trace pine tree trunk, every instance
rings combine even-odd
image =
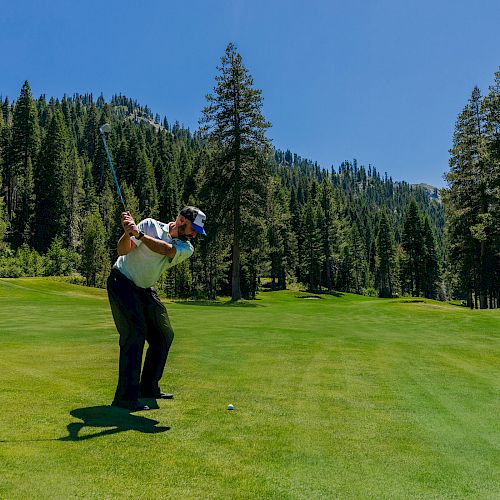
[[[484,241],[481,241],[480,248],[480,269],[479,288],[480,288],[479,292],[480,308],[483,309],[488,309],[487,296],[487,292],[485,284],[486,278],[486,268],[485,264],[486,252],[486,246]]]
[[[241,280],[241,269],[240,262],[241,258],[240,239],[240,230],[241,222],[240,207],[241,199],[240,201],[239,178],[239,163],[240,159],[239,154],[239,148],[236,155],[235,164],[237,175],[234,177],[237,177],[233,206],[234,215],[233,222],[233,235],[232,258],[232,300],[237,301],[241,299],[241,288],[240,284]]]
[[[241,299],[240,276],[240,249],[239,244],[235,241],[232,248],[232,300],[236,301]]]
[[[212,301],[216,299],[216,281],[215,277],[216,273],[216,265],[215,258],[212,258],[210,263],[209,274],[209,297]]]
[[[310,292],[314,292],[314,285],[313,266],[313,248],[312,239],[310,242],[310,253],[309,272],[309,286]]]
[[[415,260],[415,296],[420,296],[421,294],[421,272],[420,265],[418,257]]]
[[[331,267],[331,258],[328,254],[326,261],[326,283],[328,291],[331,292],[333,287],[332,286]]]
[[[286,273],[284,269],[282,268],[279,275],[278,280],[278,288],[281,290],[285,290],[286,288]]]

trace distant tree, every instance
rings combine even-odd
[[[364,287],[366,287],[367,281],[367,271],[366,250],[360,230],[358,223],[354,223],[351,228],[350,241],[350,252],[352,267],[352,276],[355,293],[361,294]]]
[[[369,271],[372,276],[376,276],[377,272],[377,265],[376,261],[377,249],[377,238],[376,236],[371,239],[370,244],[370,249],[368,261],[368,265]],[[379,222],[379,228],[380,226],[380,220]]]
[[[320,187],[320,198],[321,222],[320,227],[322,238],[322,249],[324,257],[324,282],[326,287],[330,292],[333,288],[333,271],[335,246],[338,244],[337,239],[337,222],[335,219],[335,204],[333,187],[330,176],[326,176],[323,180]]]
[[[189,298],[192,294],[193,279],[189,263],[189,261],[184,261],[173,269],[174,282],[175,285],[173,291],[172,296],[180,298]]]
[[[20,95],[15,105],[13,118],[10,159],[11,163],[5,173],[7,196],[7,208],[13,231],[13,240],[16,246],[31,240],[32,226],[35,206],[34,201],[34,190],[33,165],[36,160],[40,144],[40,134],[37,110],[28,81],[24,82]]]
[[[290,232],[289,249],[287,253],[292,273],[298,282],[303,282],[301,273],[304,249],[303,245],[299,245],[298,241],[300,237],[302,214],[301,216],[301,208],[298,201],[297,189],[292,185],[290,192],[289,200],[290,222]]]
[[[36,196],[36,208],[34,237],[33,241],[36,249],[43,253],[48,249],[52,241],[56,236],[65,237],[65,243],[69,243],[67,227],[68,227],[69,167],[69,140],[62,113],[57,109],[52,112],[47,133],[44,138],[36,170],[36,186],[35,190]]]
[[[110,268],[110,261],[107,250],[105,229],[98,211],[94,211],[85,219],[83,227],[83,242],[81,268],[82,273],[86,280],[87,286],[98,287],[104,287]]]
[[[92,173],[92,167],[90,163],[83,157],[82,172],[82,186],[84,194],[82,201],[82,217],[84,218],[91,213],[98,204],[97,195],[93,178]]]
[[[288,210],[288,205],[285,197],[285,193],[281,190],[279,180],[274,177],[270,177],[269,181],[266,208],[266,224],[265,229],[267,233],[267,249],[270,261],[270,269],[271,285],[272,289],[286,289],[287,264],[285,253],[285,241],[288,235],[288,227],[290,216]]]
[[[120,202],[117,198],[116,187],[108,181],[105,185],[98,199],[98,209],[100,216],[101,224],[103,225],[106,237],[106,245],[109,251],[108,255],[111,260],[116,254],[116,239],[114,235],[118,225],[117,222],[117,214],[121,212]]]
[[[11,113],[9,99],[6,97],[2,103],[1,107],[3,119],[6,124],[9,124],[10,116]]]
[[[154,151],[153,165],[157,191],[158,195],[158,204],[159,218],[162,220],[166,220],[165,215],[166,210],[164,209],[165,203],[165,196],[170,190],[170,186],[167,185],[168,170],[173,161],[173,154],[170,142],[168,138],[167,133],[163,130],[159,130]]]
[[[394,282],[396,267],[396,258],[393,233],[385,209],[381,215],[376,240],[376,285],[380,297],[393,297],[393,292]]]
[[[118,147],[116,149],[114,156],[114,164],[117,175],[122,181],[126,181],[127,177],[128,168],[129,152],[128,142],[125,137],[122,137]]]
[[[438,298],[438,291],[440,274],[439,269],[439,262],[436,250],[436,243],[434,233],[432,229],[429,217],[424,217],[423,232],[424,251],[422,261],[422,266],[423,270],[422,277],[422,288],[425,298]]]
[[[422,290],[423,272],[423,264],[424,246],[422,218],[421,213],[417,205],[415,198],[412,198],[406,212],[402,238],[402,247],[405,253],[405,257],[402,266],[402,289],[413,296],[419,296]]]
[[[42,276],[48,274],[46,271],[47,262],[50,262],[50,258],[45,258],[34,249],[30,248],[27,244],[23,244],[17,250],[15,254],[15,261],[21,270],[23,276]]]
[[[74,147],[69,157],[68,170],[68,208],[65,240],[74,251],[80,246],[81,240],[81,229],[83,217],[83,199],[85,195],[83,184],[84,161],[78,157]]]
[[[353,285],[354,281],[353,279],[352,262],[352,251],[349,240],[344,240],[340,246],[339,266],[336,283],[336,288],[343,291],[352,291],[354,287]]]
[[[305,205],[303,215],[302,228],[302,234],[308,235],[302,239],[301,244],[304,248],[301,275],[303,282],[307,284],[309,292],[314,292],[319,291],[321,284],[321,273],[323,268],[325,257],[323,253],[323,244],[321,234],[321,227],[322,223],[319,205],[316,200],[310,199]]]
[[[8,220],[7,213],[3,197],[0,195],[0,257],[5,253],[7,245],[4,240],[5,239],[5,235],[9,226],[9,222]],[[2,192],[2,187],[0,181],[0,192]],[[1,182],[1,176],[0,179]]]
[[[183,188],[181,181],[181,175],[179,169],[179,163],[170,146],[166,146],[164,160],[166,166],[161,185],[159,197],[160,202],[160,206],[159,210],[160,214],[160,219],[168,221],[174,220],[181,208],[181,199]]]
[[[194,177],[195,173],[193,170],[193,163],[192,159],[188,153],[186,147],[183,146],[181,150],[179,162],[180,175],[183,180],[183,187],[181,195],[181,199],[183,204],[188,204],[187,201],[190,195],[194,194],[196,191],[196,187],[194,183]]]
[[[2,194],[5,194],[4,202],[6,201],[7,191],[7,184],[9,176],[12,176],[13,168],[13,163],[11,159],[12,150],[11,145],[12,130],[7,121],[3,118],[2,117],[3,122],[0,128],[0,182],[3,183]],[[7,215],[10,221],[10,215],[6,205]],[[3,117],[3,113],[0,113]]]
[[[94,163],[95,160],[96,152],[99,145],[98,129],[99,127],[98,111],[95,105],[90,105],[87,112],[84,129],[83,138],[83,143],[84,151],[87,157],[87,159]]]
[[[137,182],[135,186],[135,191],[138,195],[140,212],[145,217],[157,217],[158,209],[158,198],[153,166],[143,150],[141,151],[137,160]]]
[[[5,125],[4,124],[5,119],[4,121],[3,113],[0,110],[0,136]],[[3,151],[2,150],[2,145],[0,142],[0,165],[2,164],[1,161]],[[1,102],[1,97],[0,100]]]
[[[78,263],[77,254],[69,249],[60,236],[56,236],[53,240],[47,252],[46,259],[47,257],[47,263],[45,271],[45,274],[50,276],[63,275],[69,275],[76,270]]]

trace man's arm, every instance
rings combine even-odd
[[[170,258],[174,257],[176,253],[176,247],[173,245],[158,239],[145,235],[139,240],[144,244],[151,250],[156,253],[163,255],[165,255]],[[140,234],[138,230],[133,232],[134,236],[136,237]]]
[[[131,223],[135,225],[135,224],[131,215],[130,212],[121,212],[121,223],[124,233],[120,238],[117,244],[117,251],[119,256],[126,255],[136,248],[136,244],[130,239],[131,233],[129,227]]]
[[[136,239],[140,233],[138,228],[129,212],[124,212],[122,215],[122,225],[124,232],[118,243],[118,251],[119,255],[125,255],[137,247],[137,246],[130,238],[131,233]],[[176,249],[174,245],[168,243],[146,235],[145,235],[139,240],[154,252],[172,258],[176,255]]]
[[[129,235],[128,233],[124,233],[119,240],[117,246],[118,255],[121,256],[126,255],[131,252],[135,247],[136,249],[136,244],[131,240]]]

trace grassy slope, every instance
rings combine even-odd
[[[167,306],[176,334],[163,388],[175,392],[176,400],[159,402],[160,409],[133,415],[107,409],[115,387],[118,346],[105,292],[42,279],[0,280],[0,497],[119,497],[248,497],[252,496],[315,497],[497,497],[499,477],[499,341],[500,311],[474,311],[433,302],[419,303],[372,299],[349,295],[311,300],[298,299],[294,292],[263,293],[253,307],[208,306],[173,303]],[[227,403],[235,404],[235,412],[226,411]],[[66,439],[68,423],[74,439]],[[79,429],[82,419],[91,425]]]

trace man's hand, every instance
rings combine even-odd
[[[118,256],[126,255],[136,248],[136,244],[129,238],[135,234],[138,234],[138,229],[129,211],[121,212],[121,223],[124,233],[119,240],[117,246]]]
[[[137,237],[139,234],[139,229],[129,211],[121,212],[121,223],[125,233],[120,239],[118,243],[118,255],[125,255],[136,248],[136,244],[130,238],[131,235]],[[173,258],[176,253],[176,246],[167,242],[145,235],[141,239],[142,243],[153,252]]]
[[[138,228],[133,218],[130,213],[131,212],[126,211],[128,212],[122,212],[121,215],[121,223],[125,233],[126,234],[130,236],[136,236],[140,233],[139,232]]]

